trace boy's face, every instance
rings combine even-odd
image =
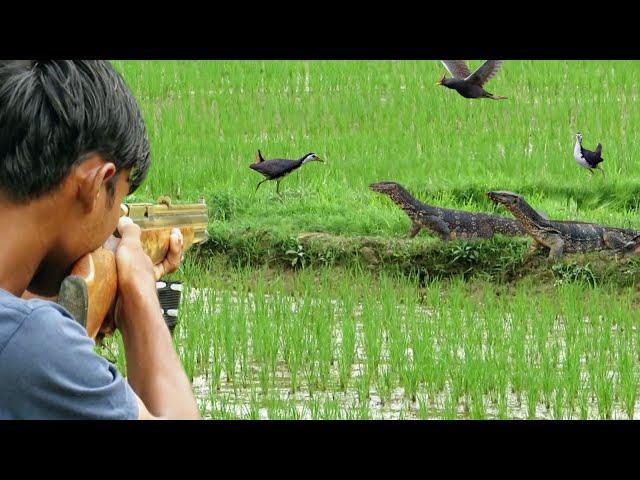
[[[102,246],[109,237],[116,229],[121,212],[120,205],[128,193],[130,188],[129,181],[129,169],[123,170],[116,174],[116,184],[112,201],[109,200],[109,194],[105,184],[101,191],[95,207],[85,222],[80,223],[79,226],[83,231],[79,240],[85,239],[77,247],[81,256]]]
[[[35,294],[48,296],[56,294],[63,276],[67,274],[71,268],[80,258],[102,246],[116,229],[120,214],[120,205],[130,190],[129,179],[129,169],[124,169],[115,176],[115,186],[112,201],[110,201],[106,182],[102,183],[99,188],[91,209],[77,208],[79,200],[72,198],[69,205],[59,204],[54,208],[58,210],[63,209],[62,219],[59,225],[59,231],[55,233],[57,240],[48,254],[42,261],[28,288]],[[71,188],[74,192],[77,185],[75,184]]]

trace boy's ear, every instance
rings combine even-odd
[[[88,213],[94,209],[103,189],[101,188],[116,174],[116,166],[111,162],[107,162],[99,156],[95,155],[86,160],[77,167],[76,174],[78,178],[77,196]]]

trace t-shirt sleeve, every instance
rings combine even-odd
[[[50,303],[35,308],[26,316],[2,352],[3,386],[4,391],[1,395],[16,418],[57,419],[111,419],[116,420],[137,419],[139,414],[136,395],[116,367],[94,351],[94,341],[87,336],[85,330],[71,318],[65,310]]]

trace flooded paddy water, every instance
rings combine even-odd
[[[638,347],[637,321],[632,316],[633,292],[612,294],[603,290],[591,292],[592,300],[585,303],[582,285],[562,285],[554,296],[528,295],[525,289],[508,296],[488,290],[478,297],[462,282],[448,286],[434,285],[419,295],[411,285],[396,289],[387,283],[365,292],[357,283],[325,292],[323,286],[285,294],[277,284],[264,283],[249,291],[211,288],[193,289],[184,295],[174,340],[194,388],[204,418],[273,419],[593,419],[640,418],[637,395]]]

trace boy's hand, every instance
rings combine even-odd
[[[165,258],[160,262],[154,266],[155,277],[156,281],[166,274],[172,273],[178,270],[184,258],[183,251],[184,253],[184,240],[180,229],[174,228],[170,234],[169,249]]]
[[[121,236],[120,240],[112,237],[105,243],[105,247],[115,251],[116,262],[118,275],[118,297],[115,314],[115,323],[118,328],[126,327],[128,320],[138,318],[139,308],[144,309],[151,305],[156,305],[160,312],[155,283],[162,275],[174,272],[178,269],[183,259],[183,236],[177,228],[170,234],[170,243],[168,253],[164,260],[154,266],[149,256],[144,252],[141,241],[141,229],[128,217],[121,217],[117,227]],[[159,313],[158,318],[162,319]]]
[[[174,228],[171,232],[168,251],[165,259],[153,266],[155,281],[159,280],[162,276],[172,273],[178,270],[184,258],[184,241],[182,233],[178,228]],[[129,229],[128,225],[135,225],[133,229],[128,231],[127,235],[132,238],[136,238],[140,248],[134,248],[134,250],[142,250],[142,246],[140,242],[140,228],[128,217],[120,217],[117,229],[124,239],[123,229]],[[112,236],[105,242],[104,247],[116,253],[116,260],[118,257],[118,251],[122,238],[117,238]],[[120,262],[118,262],[118,276],[120,280]],[[127,256],[131,254],[136,255],[132,252],[128,253],[124,252]]]

